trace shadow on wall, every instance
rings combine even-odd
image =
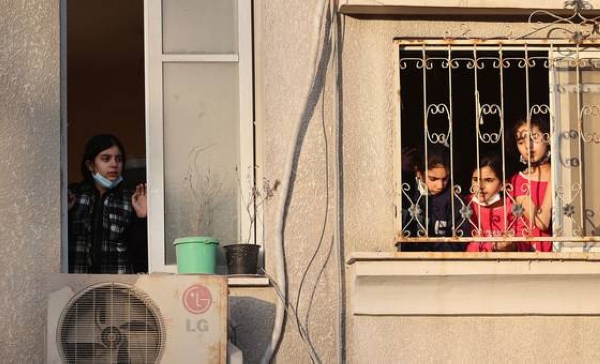
[[[259,362],[271,337],[275,314],[275,304],[251,297],[241,297],[229,296],[229,340],[243,352],[244,363],[250,364]]]

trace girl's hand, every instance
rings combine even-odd
[[[138,218],[147,218],[147,188],[145,182],[144,184],[140,184],[136,186],[135,192],[132,196],[132,206],[134,209]]]
[[[494,243],[494,250],[497,251],[504,251],[502,252],[509,251],[514,251],[515,249],[515,247],[513,242],[496,242],[498,243]]]

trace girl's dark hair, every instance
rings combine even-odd
[[[90,138],[86,144],[80,168],[81,168],[81,172],[85,180],[90,181],[93,179],[92,175],[87,165],[88,161],[92,162],[101,152],[114,146],[118,147],[122,155],[123,168],[124,168],[126,159],[125,151],[121,142],[116,136],[109,134],[99,134],[101,135],[96,135]]]
[[[431,144],[427,146],[427,161],[424,160],[425,155],[424,151],[417,154],[416,163],[416,168],[418,172],[424,173],[426,169],[430,169],[436,167],[444,167],[449,173],[450,169],[450,152],[449,148],[441,145],[435,144]]]
[[[530,120],[530,125],[538,127],[542,133],[546,134],[550,134],[550,126],[548,121],[546,118],[536,117]],[[516,143],[518,129],[523,125],[527,123],[527,118],[518,118],[513,126],[511,131],[511,135]]]
[[[503,177],[502,161],[499,154],[493,154],[489,153],[491,154],[486,154],[479,158],[479,166],[473,169],[473,172],[484,167],[489,167],[496,175],[501,181]]]

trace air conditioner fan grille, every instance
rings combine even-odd
[[[165,334],[159,312],[151,300],[141,291],[126,285],[115,283],[105,283],[88,288],[79,295],[73,298],[63,311],[58,326],[58,344],[63,360],[67,363],[85,364],[90,363],[130,364],[145,363],[156,363],[160,356],[165,338]]]

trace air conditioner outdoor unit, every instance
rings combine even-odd
[[[225,276],[160,274],[140,275],[97,275],[57,274],[50,277],[47,316],[47,336],[46,363],[102,364],[145,363],[181,364],[188,363],[227,363],[227,280]]]

